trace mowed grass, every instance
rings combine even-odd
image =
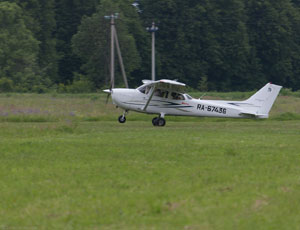
[[[163,128],[151,126],[151,116],[131,113],[126,124],[118,124],[116,120],[120,112],[110,105],[104,106],[105,95],[58,96],[46,95],[13,95],[8,97],[4,94],[0,99],[0,181],[0,229],[206,229],[300,229],[300,122],[298,118],[299,99],[292,97],[280,97],[276,103],[270,119],[262,121],[250,120],[183,118],[175,118],[167,117],[167,126]]]

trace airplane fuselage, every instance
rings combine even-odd
[[[217,117],[245,118],[250,118],[246,114],[242,113],[239,107],[240,102],[230,101],[204,100],[199,99],[195,99],[191,97],[187,94],[181,94],[181,99],[173,99],[170,97],[171,93],[170,91],[169,95],[159,96],[154,95],[151,100],[146,110],[143,110],[143,107],[148,100],[149,95],[145,94],[141,92],[137,89],[112,89],[112,99],[114,104],[121,108],[125,110],[130,110],[138,112],[154,114],[158,114],[180,116]],[[255,105],[248,104],[249,108],[253,108]],[[263,118],[268,118],[266,117],[260,117]]]

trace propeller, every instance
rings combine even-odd
[[[114,84],[114,75],[112,75],[111,78],[110,84],[110,88],[102,91],[106,93],[107,93],[106,104],[108,104],[109,98],[113,92]]]
[[[110,89],[103,90],[103,92],[107,93],[106,104],[108,104],[109,98],[111,96],[112,92],[112,87],[111,85]]]

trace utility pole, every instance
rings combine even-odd
[[[119,59],[119,61],[120,65],[123,78],[126,88],[129,88],[127,79],[126,72],[125,70],[123,61],[121,51],[119,44],[117,33],[116,29],[114,27],[114,36],[116,44],[117,51]]]
[[[115,56],[114,39],[115,41],[114,37],[115,23],[115,19],[118,19],[118,13],[114,13],[116,14],[112,14],[109,16],[105,16],[104,18],[108,20],[111,20],[110,25],[111,23],[111,58],[110,65],[111,83],[111,88],[114,88],[115,82]]]
[[[126,87],[129,88],[126,74],[124,66],[120,48],[118,39],[117,32],[115,26],[115,19],[118,19],[120,14],[116,13],[109,16],[105,16],[104,18],[111,21],[110,23],[111,25],[111,59],[110,63],[111,83],[111,88],[114,88],[115,84],[115,44],[116,42],[116,46],[120,64],[121,68],[122,74],[124,81]]]
[[[148,27],[146,28],[148,32],[152,33],[152,80],[155,81],[155,31],[156,33],[158,31],[158,27],[155,26],[155,22],[153,22],[151,28]]]

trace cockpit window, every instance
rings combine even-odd
[[[168,93],[169,95],[168,91],[163,90],[159,89],[156,89],[154,93],[154,96],[166,98],[168,98]]]
[[[145,94],[146,88],[147,87],[140,87],[142,88],[138,88],[138,89],[141,93]]]
[[[171,93],[171,98],[174,100],[185,100],[184,96],[182,94],[174,92]]]
[[[139,91],[144,94],[148,94],[148,92],[149,92],[151,87],[149,86],[146,86],[138,88]]]
[[[190,95],[186,94],[185,93],[185,97],[183,94],[175,92],[171,92],[164,90],[160,89],[156,89],[153,95],[158,97],[167,98],[174,100],[185,100],[187,98],[189,100],[193,99],[192,98]],[[151,89],[151,86],[147,85],[149,86],[145,85],[147,86],[142,86],[136,89],[138,90],[142,93],[144,94],[148,94]]]
[[[164,92],[162,90],[158,89],[156,89],[154,93],[154,96],[163,97],[164,96]]]

